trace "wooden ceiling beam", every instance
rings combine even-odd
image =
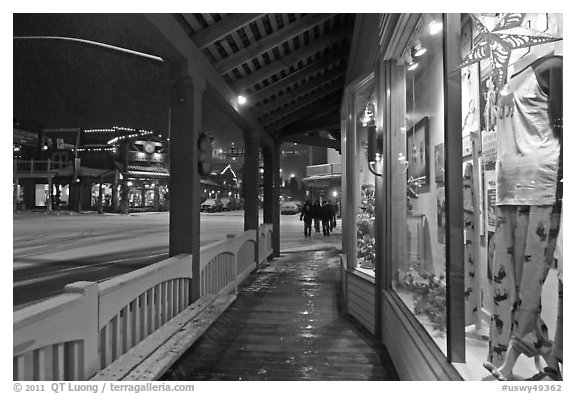
[[[281,139],[282,142],[288,142],[308,145],[315,146],[319,147],[332,148],[339,151],[341,150],[341,142],[340,140],[324,138],[315,136],[296,135],[292,135]]]
[[[343,89],[343,85],[338,83],[333,83],[328,86],[317,91],[277,111],[271,113],[263,117],[257,118],[262,125],[267,126],[273,123],[277,120],[294,112],[303,107],[305,107],[313,103],[318,100],[323,98],[335,92]]]
[[[247,88],[271,76],[308,57],[349,37],[351,33],[351,29],[341,29],[335,32],[330,33],[316,40],[311,41],[311,43],[278,59],[233,83],[232,87],[238,94]]]
[[[266,14],[257,14],[241,13],[239,14],[230,14],[223,18],[219,21],[200,31],[193,35],[191,38],[193,42],[198,48],[202,49],[222,39],[227,35],[247,25]],[[187,20],[193,16],[190,14],[181,14]]]
[[[243,49],[216,63],[215,68],[222,74],[223,74],[237,67],[255,57],[276,47],[311,28],[316,25],[332,17],[336,14],[309,14],[287,25],[281,29],[255,42],[248,47]]]
[[[335,111],[331,109],[331,112],[326,115],[310,120],[304,120],[293,124],[288,127],[281,130],[282,136],[286,136],[296,134],[303,134],[323,130],[336,129],[340,129],[340,116],[339,111]]]
[[[285,127],[303,118],[305,118],[317,112],[333,109],[340,103],[342,96],[342,92],[337,92],[305,107],[300,110],[293,113],[280,120],[265,127],[268,132],[272,132],[276,138],[280,136],[279,131]]]
[[[299,88],[288,91],[270,102],[259,107],[252,111],[258,116],[261,116],[283,106],[313,90],[318,88],[331,81],[343,77],[346,70],[345,67],[338,67],[308,81],[302,84]]]
[[[337,62],[347,56],[348,51],[340,50],[329,54],[318,59],[305,66],[301,69],[277,81],[272,83],[265,87],[248,96],[247,97],[248,101],[255,103],[281,90],[283,90],[300,81]]]

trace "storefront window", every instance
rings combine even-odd
[[[49,191],[48,184],[36,184],[35,189],[35,205],[37,206],[41,206],[43,207],[47,205],[47,201],[49,200]]]
[[[554,354],[553,342],[557,324],[559,295],[559,282],[553,254],[558,227],[560,206],[557,201],[560,128],[551,124],[561,124],[561,114],[549,119],[554,110],[551,102],[561,87],[561,78],[551,78],[547,70],[558,65],[559,60],[548,57],[561,48],[556,38],[562,37],[562,16],[558,14],[476,14],[463,16],[461,56],[470,63],[461,69],[462,103],[462,148],[464,257],[465,319],[466,366],[459,366],[465,378],[475,380],[484,379],[491,374],[482,365],[487,361],[507,375],[511,369],[522,380],[538,373],[532,358],[522,356],[508,364],[504,360],[516,325],[537,327],[530,345],[520,347],[528,352],[531,347],[535,353]],[[480,37],[487,31],[492,31],[503,25],[513,28],[520,26],[525,29],[501,32],[521,35],[511,43],[511,49],[485,58],[476,57],[474,49],[481,45]],[[523,297],[525,306],[527,293],[536,307],[529,320],[512,312],[514,303]],[[532,238],[520,224],[525,218],[528,227],[536,206],[542,216],[538,221],[538,238]],[[508,231],[515,236],[507,238],[503,236]],[[504,65],[504,69],[493,68],[498,64]],[[511,181],[514,187],[506,188]]]
[[[374,81],[367,83],[354,94],[354,109],[356,136],[356,150],[355,154],[356,166],[355,186],[356,228],[356,269],[371,276],[374,276],[376,259],[375,248],[375,176],[371,170],[368,155],[368,139],[369,133],[374,132],[374,117],[375,113],[374,92]]]
[[[392,130],[392,154],[395,159],[391,165],[392,175],[392,224],[393,253],[392,287],[438,345],[446,353],[447,348],[446,335],[447,320],[446,301],[446,216],[444,168],[444,136],[442,16],[438,14],[424,14],[400,60],[405,66],[405,83],[403,92],[393,92],[405,96],[405,126],[397,130]]]

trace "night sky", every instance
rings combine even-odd
[[[48,41],[27,41],[15,40],[13,46],[13,116],[15,120],[39,122],[45,128],[109,128],[113,126],[120,126],[159,131],[166,135],[169,127],[170,85],[168,65],[85,44]],[[120,47],[155,55],[162,56],[151,41],[122,26],[118,17],[104,14],[14,14],[14,36],[44,36],[53,35],[89,39]],[[204,99],[203,114],[203,130],[215,137],[214,148],[225,148],[233,143],[238,147],[243,146],[241,130]],[[283,157],[282,162],[285,173],[295,173],[299,179],[305,176],[306,156]]]
[[[75,44],[48,42],[27,42],[15,41],[14,46],[14,119],[40,122],[47,128],[70,127],[93,128],[108,128],[114,126],[120,126],[167,131],[170,100],[170,89],[167,67],[99,48]]]

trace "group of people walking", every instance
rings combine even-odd
[[[337,206],[332,204],[328,201],[323,201],[322,204],[318,201],[314,204],[307,200],[302,209],[302,212],[300,217],[300,221],[304,220],[304,233],[305,237],[311,237],[312,223],[314,220],[314,226],[316,234],[320,232],[320,223],[322,226],[322,231],[324,236],[329,236],[330,234],[336,226]]]

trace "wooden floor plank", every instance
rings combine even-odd
[[[343,314],[338,251],[328,250],[291,253],[273,261],[238,292],[236,300],[204,334],[167,372],[162,379],[195,381],[212,380],[278,381],[285,380],[398,380],[397,375],[385,349],[357,322]]]

